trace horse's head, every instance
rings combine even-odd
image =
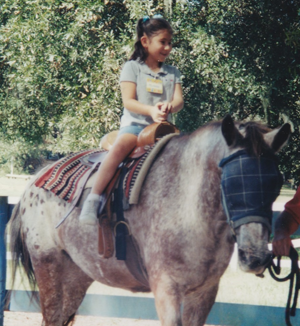
[[[222,196],[223,206],[230,225],[236,238],[238,246],[239,264],[243,271],[258,274],[262,273],[270,261],[271,257],[271,253],[268,249],[268,242],[271,231],[272,215],[272,205],[279,194],[282,184],[282,177],[279,171],[275,153],[279,151],[286,142],[290,134],[291,129],[289,124],[285,124],[279,129],[271,130],[260,124],[253,122],[235,124],[230,116],[226,116],[222,123],[222,132],[231,153],[219,163],[222,170]]]

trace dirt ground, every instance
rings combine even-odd
[[[75,322],[72,326],[160,326],[160,322],[158,321],[143,320],[129,319],[109,318],[88,316],[76,316]],[[41,326],[42,317],[40,313],[11,312],[6,311],[4,314],[4,326]]]
[[[160,326],[159,321],[140,320],[130,319],[109,318],[89,316],[76,316],[75,322],[72,326]],[[4,316],[4,326],[41,326],[42,318],[40,313],[15,312],[5,311]]]

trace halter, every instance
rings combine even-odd
[[[223,207],[227,217],[227,220],[235,235],[235,229],[244,224],[255,222],[263,223],[268,228],[271,234],[272,212],[272,205],[279,193],[283,182],[282,176],[278,169],[277,160],[274,154],[270,153],[264,154],[258,157],[250,156],[245,150],[241,150],[221,160],[219,165],[222,169],[221,183],[222,199]]]

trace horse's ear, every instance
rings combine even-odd
[[[226,115],[222,122],[222,133],[225,139],[228,146],[230,146],[235,142],[236,136],[236,129],[232,118],[229,114],[227,115]]]
[[[273,152],[277,152],[286,144],[291,133],[291,126],[289,123],[285,123],[280,129],[276,129],[264,135],[265,142],[275,151]]]

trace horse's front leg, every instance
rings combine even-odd
[[[183,302],[184,306],[183,313],[183,326],[200,326],[204,325],[208,315],[215,301],[218,289],[218,284],[215,285],[208,288],[206,286],[205,288],[201,287],[187,294],[184,298]]]
[[[182,326],[180,307],[181,305],[181,296],[176,286],[167,275],[161,275],[159,278],[151,282],[152,290],[154,294],[155,300],[156,310],[162,326]]]

